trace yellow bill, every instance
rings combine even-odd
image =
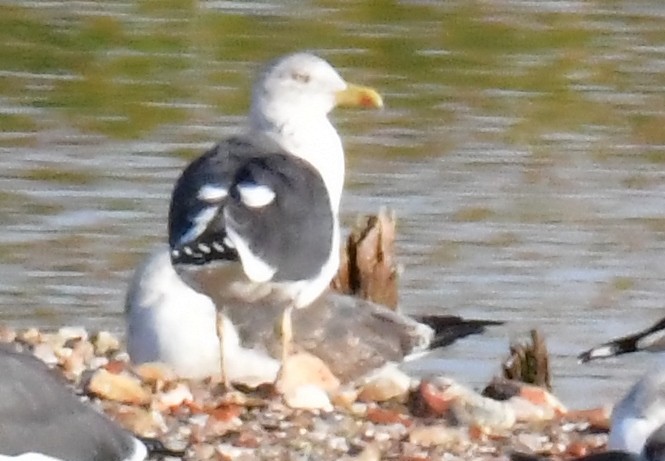
[[[348,84],[346,88],[336,93],[335,98],[336,106],[373,108],[379,108],[383,107],[383,102],[382,98],[378,92],[372,88],[352,84]]]

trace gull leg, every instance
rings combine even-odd
[[[226,368],[226,357],[224,343],[225,345],[224,324],[224,315],[221,311],[217,316],[216,328],[217,330],[217,335],[220,342],[220,363],[221,381],[226,390],[231,389],[231,386]]]
[[[292,315],[293,305],[288,305],[290,306],[286,307],[282,315],[282,366],[283,366],[291,351],[291,346],[293,339],[292,319]]]

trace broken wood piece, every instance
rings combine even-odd
[[[396,217],[394,211],[389,211],[385,208],[381,208],[378,214],[359,219],[356,225],[348,237],[345,245],[341,250],[340,269],[330,285],[336,290],[342,293],[359,297],[388,307],[395,310],[398,303],[398,272],[395,260],[395,251],[394,247],[395,237]]]

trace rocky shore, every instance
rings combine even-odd
[[[62,373],[76,392],[122,425],[140,436],[157,438],[169,449],[182,451],[185,460],[372,460],[509,459],[512,453],[524,453],[557,459],[567,459],[603,450],[606,443],[609,409],[568,410],[551,394],[539,387],[498,379],[484,395],[446,377],[409,378],[397,372],[385,373],[352,386],[343,386],[331,396],[332,408],[323,410],[292,409],[271,385],[255,389],[228,389],[214,380],[194,381],[180,380],[162,364],[131,366],[118,338],[107,332],[90,333],[80,328],[63,328],[55,333],[32,329],[17,331],[4,326],[0,333],[0,340],[29,351]],[[299,402],[307,408],[307,395]]]

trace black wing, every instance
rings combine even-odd
[[[322,178],[310,164],[294,156],[282,154],[272,154],[267,156],[252,158],[245,162],[236,174],[225,211],[226,227],[234,233],[233,241],[246,247],[253,257],[275,269],[272,281],[295,281],[309,279],[318,273],[330,257],[332,250],[332,237],[335,224],[328,193]],[[250,194],[258,190],[275,197],[261,207],[251,203]],[[239,254],[245,267],[246,262],[243,254]]]
[[[244,267],[252,257],[274,270],[273,281],[309,279],[330,257],[335,222],[326,188],[319,173],[308,163],[283,151],[268,152],[258,148],[242,138],[230,138],[194,161],[185,169],[174,188],[169,215],[169,241],[173,264],[204,264],[217,260],[241,260]]]
[[[470,335],[484,333],[485,327],[490,326],[503,325],[501,321],[466,319],[458,316],[448,315],[425,315],[423,316],[414,316],[414,319],[429,326],[434,330],[434,335],[432,341],[428,347],[430,349],[444,347],[453,343],[457,340]]]
[[[247,156],[255,152],[255,148],[247,142],[237,138],[231,138],[219,144],[189,164],[176,182],[171,199],[168,223],[169,244],[173,263],[200,264],[219,259],[237,260],[238,256],[235,250],[224,243],[226,235],[223,211],[237,170]]]
[[[583,363],[600,358],[605,358],[643,350],[657,351],[665,349],[665,319],[662,319],[650,327],[637,333],[619,338],[589,349],[578,356],[578,360]]]

